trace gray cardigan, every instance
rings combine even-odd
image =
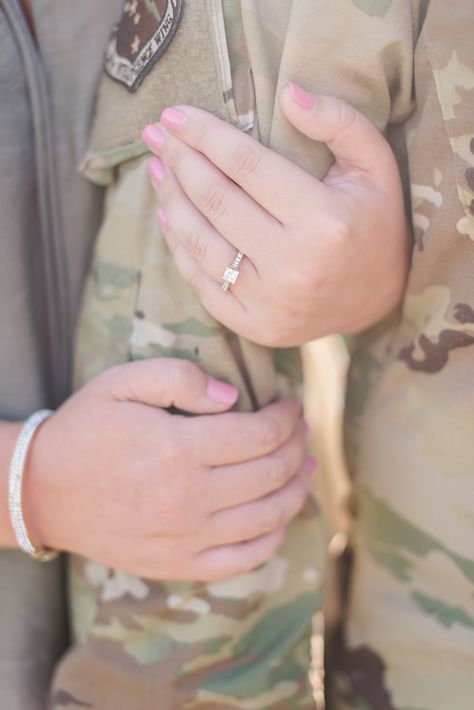
[[[76,167],[84,153],[96,85],[102,64],[103,47],[122,6],[122,0],[82,0],[78,3],[61,0],[34,0],[34,8],[37,42],[35,46],[16,0],[0,0],[0,419],[22,419],[41,406],[58,406],[68,393],[71,335],[90,247],[100,219],[102,193],[77,175]],[[39,563],[18,552],[3,549],[0,553],[0,708],[7,710],[45,710],[48,683],[56,660],[68,641],[61,562]]]

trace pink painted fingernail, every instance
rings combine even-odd
[[[309,475],[313,475],[316,469],[316,460],[312,457],[308,456],[305,460],[303,464],[303,470]]]
[[[164,229],[168,228],[169,225],[168,220],[164,211],[162,208],[158,209],[158,210],[156,214],[157,218],[161,225]]]
[[[160,119],[164,126],[172,131],[178,132],[183,129],[187,122],[188,118],[183,112],[177,109],[173,108],[166,108],[162,113]]]
[[[239,393],[238,389],[234,386],[224,382],[211,378],[208,379],[207,395],[210,400],[219,404],[230,405],[235,403],[238,397]]]
[[[165,176],[166,172],[163,162],[157,157],[154,157],[149,160],[148,165],[148,170],[150,178],[157,183],[161,183]]]
[[[289,82],[288,87],[292,98],[298,105],[307,110],[313,108],[314,104],[314,99],[312,95],[308,92],[296,84]]]
[[[303,420],[302,424],[303,426],[303,430],[305,434],[308,434],[310,430],[310,428],[309,424],[305,421]]]
[[[147,146],[153,150],[159,150],[163,147],[164,141],[164,136],[160,129],[155,124],[148,124],[144,129],[141,135],[143,140],[147,145]]]

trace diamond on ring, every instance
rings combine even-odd
[[[238,251],[237,255],[231,265],[226,268],[222,277],[222,282],[221,287],[223,291],[227,291],[231,285],[235,285],[235,284],[241,272],[238,269],[244,255],[242,251]]]

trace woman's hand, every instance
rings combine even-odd
[[[312,96],[293,84],[282,92],[281,103],[286,117],[306,136],[327,143],[336,160],[322,182],[235,128],[201,110],[186,106],[164,110],[160,124],[146,127],[142,137],[159,157],[150,159],[150,174],[163,208],[157,213],[179,270],[197,294],[205,308],[220,322],[251,340],[270,346],[297,345],[324,334],[356,332],[374,323],[395,307],[403,291],[407,270],[408,234],[398,167],[387,142],[366,118],[340,99],[324,96]],[[224,269],[233,261],[238,249],[244,252],[238,280],[226,293],[220,288]]]
[[[256,413],[227,412],[238,396],[237,388],[208,378],[196,365],[182,360],[154,359],[111,368],[73,395],[40,429],[34,440],[24,483],[25,518],[32,542],[82,555],[143,577],[167,579],[217,579],[252,569],[267,560],[283,540],[285,525],[299,512],[307,496],[312,461],[304,455],[305,427],[298,402],[287,398]],[[172,406],[183,411],[202,414],[198,417],[172,414],[165,410]]]

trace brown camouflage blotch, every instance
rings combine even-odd
[[[462,324],[474,324],[474,309],[466,303],[457,303],[454,308],[455,317],[456,321]]]
[[[468,185],[470,189],[474,191],[474,168],[470,166],[465,172],[465,177]]]
[[[428,374],[435,374],[439,372],[447,365],[449,358],[449,353],[453,350],[460,348],[468,347],[474,344],[474,336],[459,331],[449,330],[440,331],[438,342],[433,342],[426,335],[421,335],[418,341],[424,355],[424,360],[417,360],[413,355],[417,345],[413,344],[401,349],[399,355],[399,359],[404,362],[411,370],[424,372]]]

